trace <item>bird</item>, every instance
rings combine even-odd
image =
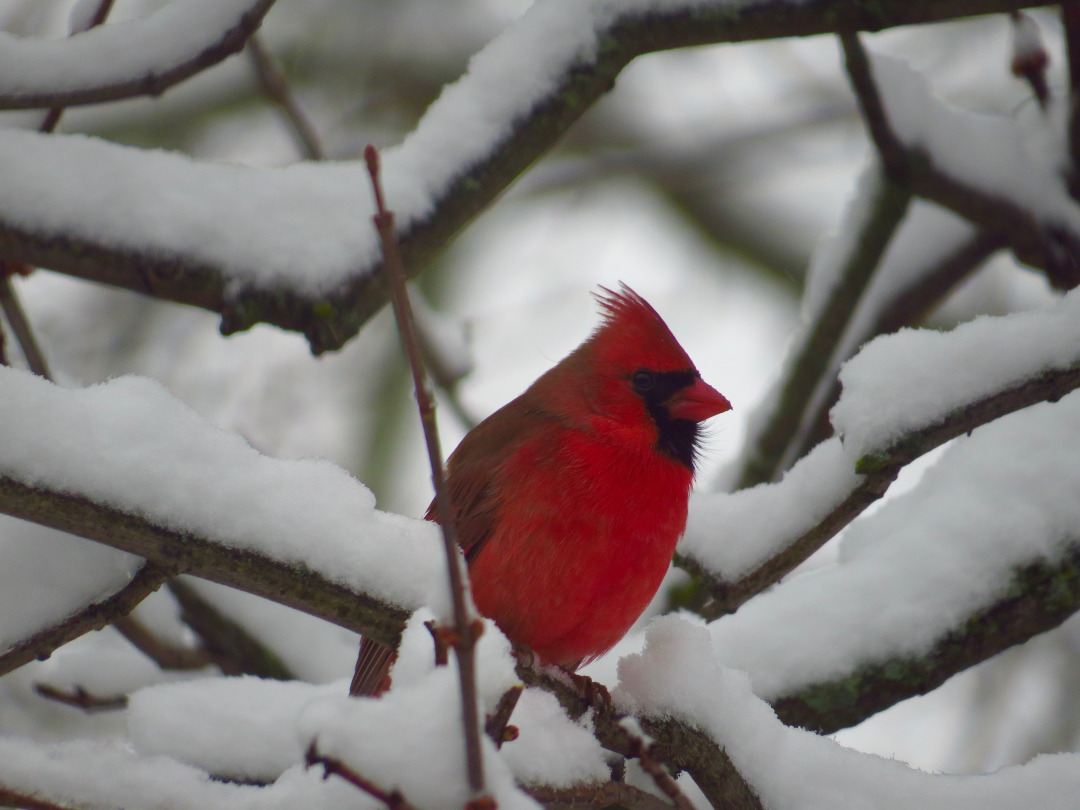
[[[705,420],[732,409],[729,401],[705,381],[657,311],[631,288],[621,283],[616,291],[601,286],[596,296],[603,319],[584,342],[541,376],[528,389],[468,432],[446,462],[446,482],[456,533],[467,564],[474,603],[511,641],[528,646],[541,664],[556,665],[570,672],[610,650],[639,618],[659,588],[684,529]],[[366,637],[362,642],[351,690],[352,695],[378,695],[387,688],[394,651]],[[424,517],[436,521],[434,500]]]

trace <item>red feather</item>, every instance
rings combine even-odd
[[[697,438],[697,423],[731,408],[726,399],[702,381],[688,356],[655,310],[626,286],[598,297],[605,320],[584,343],[532,384],[529,389],[470,431],[447,461],[448,486],[459,539],[468,559],[473,597],[480,612],[493,619],[510,638],[528,645],[545,662],[572,669],[610,649],[638,618],[657,591],[685,525]],[[369,674],[367,682],[382,682],[384,673]]]

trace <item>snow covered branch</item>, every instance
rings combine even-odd
[[[275,0],[197,0],[193,2],[173,2],[144,19],[86,30],[68,39],[31,40],[0,33],[0,109],[17,109],[73,106],[113,101],[141,95],[157,95],[241,50],[273,4]]]
[[[900,62],[882,57],[869,59],[854,31],[841,34],[846,64],[866,125],[884,164],[886,174],[913,194],[942,205],[987,230],[1006,235],[1018,260],[1043,270],[1053,285],[1069,290],[1080,282],[1080,210],[1051,162],[1032,159],[1023,147],[1023,137],[1014,121],[968,114],[945,106],[931,94],[923,79]]]
[[[10,646],[0,654],[0,676],[33,660],[46,658],[59,647],[84,634],[104,627],[129,613],[134,607],[163,583],[168,575],[166,569],[154,564],[146,563],[123,588],[102,600],[94,602],[64,620]]]
[[[408,611],[440,592],[434,530],[428,524],[376,511],[371,494],[341,470],[323,462],[274,460],[258,453],[238,437],[213,428],[148,380],[126,378],[71,392],[19,371],[0,368],[0,441],[6,449],[0,464],[0,511],[141,556],[172,573],[187,573],[269,598],[388,643],[396,642]]]
[[[700,496],[693,501],[686,535],[680,544],[676,562],[703,582],[711,598],[697,609],[702,616],[712,619],[735,611],[749,599],[779,581],[882,496],[904,466],[933,449],[984,424],[1038,402],[1054,402],[1080,386],[1080,358],[1073,366],[1045,371],[1014,386],[951,408],[946,415],[913,429],[882,449],[862,456],[855,465],[857,476],[851,473],[851,457],[844,454],[838,439],[825,443],[800,462],[777,484],[763,485],[731,495],[724,494]],[[766,530],[757,523],[765,516],[787,514],[798,526],[774,519]],[[718,525],[725,533],[721,541],[716,535]]]
[[[883,174],[881,164],[875,163],[866,170],[857,193],[848,208],[848,219],[829,249],[815,255],[815,264],[827,266],[827,271],[817,267],[817,274],[830,273],[828,289],[816,289],[816,296],[803,302],[805,329],[796,339],[785,363],[784,382],[770,402],[771,410],[761,419],[738,484],[742,488],[772,480],[795,460],[788,455],[799,433],[811,430],[803,421],[816,398],[815,391],[827,387],[828,372],[837,347],[862,296],[878,268],[889,244],[907,213],[911,197],[905,186],[893,182]],[[811,266],[808,289],[825,286],[813,280],[816,267]]]
[[[362,193],[362,169],[351,163],[258,172],[64,138],[36,139],[21,132],[0,132],[0,168],[7,182],[0,198],[0,253],[8,258],[219,312],[226,334],[263,321],[304,333],[317,353],[342,346],[387,299],[387,287],[373,236],[357,233],[353,223],[372,208]],[[763,0],[734,9],[726,2],[624,8],[566,0],[532,9],[473,58],[468,74],[447,88],[399,148],[385,152],[388,193],[397,203],[404,261],[413,276],[465,225],[550,147],[612,85],[616,76],[635,57],[655,51],[694,45],[879,28],[1010,10],[1027,4],[1013,0],[944,0],[928,4],[889,0],[868,6],[855,0],[826,0],[800,4]],[[519,81],[506,78],[508,64],[521,74]]]
[[[676,718],[640,714],[633,717],[653,740],[650,750],[653,758],[677,771],[686,770],[713,805],[738,810],[762,810],[762,804],[753,788],[737,770],[721,746],[692,724]],[[605,748],[630,759],[640,755],[640,739],[626,722],[629,714],[616,708],[609,697],[599,698],[595,692],[534,666],[528,656],[518,655],[516,672],[525,684],[541,688],[554,695],[569,716],[575,720],[587,714],[592,720],[594,735]]]
[[[925,654],[911,657],[898,657],[861,666],[838,679],[815,683],[771,701],[778,716],[787,724],[825,733],[856,725],[875,713],[908,698],[932,691],[953,676],[994,656],[1010,647],[1056,627],[1080,609],[1080,537],[1069,539],[1064,556],[1052,562],[1039,561],[1018,569],[999,600],[962,619],[955,627],[942,635]]]

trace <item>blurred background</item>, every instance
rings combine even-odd
[[[708,380],[735,404],[712,430],[698,488],[726,488],[746,432],[746,421],[773,381],[798,318],[804,274],[815,246],[839,220],[870,150],[832,37],[686,49],[641,57],[619,76],[615,90],[580,121],[561,143],[452,243],[416,284],[442,330],[467,342],[472,367],[440,393],[440,425],[446,454],[472,424],[509,400],[586,336],[598,319],[590,292],[623,280],[658,308]],[[430,499],[430,483],[407,372],[388,313],[382,312],[342,351],[315,359],[302,337],[265,326],[225,339],[208,313],[40,271],[15,283],[58,381],[76,387],[130,373],[152,376],[202,415],[273,456],[330,458],[372,489],[382,509],[420,516]],[[444,85],[462,75],[471,56],[529,6],[524,0],[279,0],[263,24],[262,36],[330,160],[355,160],[367,142],[384,148],[400,142]],[[934,770],[975,773],[1026,760],[1038,753],[1077,748],[1080,737],[1080,623],[1075,621],[837,736],[846,744]],[[305,158],[282,112],[262,93],[251,54],[243,53],[156,98],[69,110],[59,128],[140,147],[177,150],[205,160],[281,167]],[[1009,73],[1009,25],[1004,15],[866,36],[866,47],[908,60],[946,100],[969,109],[1023,119],[1038,114],[1029,89]],[[122,641],[100,632],[0,681],[0,731],[57,736],[111,724],[35,698],[28,686],[35,677],[96,679],[104,693],[132,688],[144,676]],[[345,677],[351,670],[355,637],[208,585],[207,596],[229,606],[312,681]],[[928,324],[942,329],[981,313],[1002,313],[1043,305],[1051,296],[1044,279],[998,254],[931,315]],[[24,36],[66,36],[73,0],[0,0],[0,28]],[[1034,13],[1051,54],[1051,87],[1064,86],[1060,21],[1048,11]],[[140,607],[140,617],[161,632],[179,634],[164,595]],[[91,648],[123,660],[131,683],[117,681],[120,664],[92,668],[74,663]],[[110,21],[140,16],[164,3],[154,0],[118,0]],[[40,112],[0,114],[4,126],[36,127]],[[4,518],[0,533],[44,532]]]

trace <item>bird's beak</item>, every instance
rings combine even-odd
[[[695,422],[701,422],[711,417],[731,409],[731,404],[725,397],[698,377],[693,384],[678,391],[666,404],[667,409],[672,419],[680,419]]]

